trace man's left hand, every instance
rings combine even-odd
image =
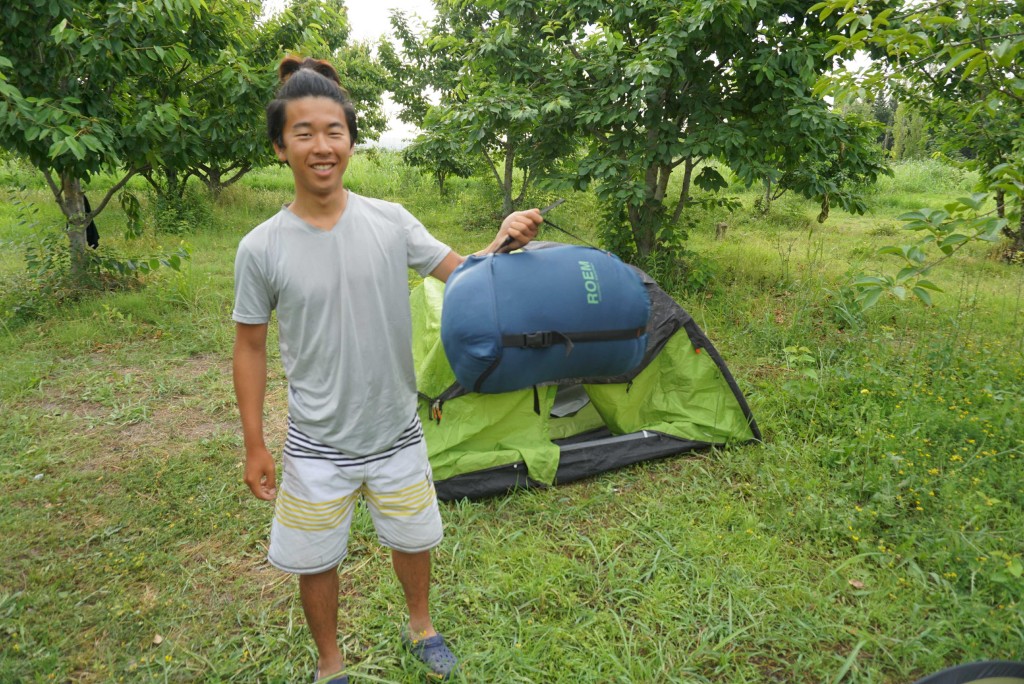
[[[495,247],[492,251],[499,252],[507,252],[520,248],[531,241],[537,236],[540,225],[544,220],[538,208],[514,212],[505,218],[502,224],[494,243]]]
[[[538,233],[539,226],[544,220],[542,215],[537,208],[515,212],[505,218],[496,236],[490,245],[485,249],[475,253],[478,257],[489,254],[508,252],[521,247],[535,238]],[[465,261],[464,257],[451,250],[442,262],[429,274],[443,282],[447,282],[448,277]]]

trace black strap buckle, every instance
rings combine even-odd
[[[551,346],[554,342],[554,335],[550,332],[537,332],[533,333],[528,333],[523,335],[523,346],[527,348],[546,348]]]

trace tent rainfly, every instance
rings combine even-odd
[[[948,668],[919,680],[914,684],[1024,684],[1024,663],[1009,661],[981,661]]]
[[[429,278],[411,292],[413,347],[422,420],[438,496],[444,500],[491,497],[514,489],[566,483],[640,462],[707,448],[762,439],[747,403],[721,356],[691,317],[645,273],[638,271],[650,296],[651,310],[646,351],[640,365],[628,374],[614,377],[572,379],[499,394],[473,394],[457,383],[441,344],[440,329],[444,284]],[[557,247],[557,243],[533,242],[526,249]]]

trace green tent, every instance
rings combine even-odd
[[[627,375],[610,378],[582,378],[500,394],[473,394],[457,384],[440,341],[440,321],[444,284],[429,278],[411,292],[414,356],[420,400],[420,411],[438,494],[441,499],[478,498],[500,494],[519,487],[544,486],[567,482],[643,461],[709,447],[760,440],[761,435],[744,397],[717,351],[690,316],[645,273],[640,272],[652,302],[647,351],[639,367]],[[527,248],[542,249],[555,243],[533,243]]]

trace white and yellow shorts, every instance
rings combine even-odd
[[[358,498],[364,498],[381,544],[399,552],[414,553],[431,549],[440,543],[443,537],[442,524],[421,424],[417,415],[392,448],[371,456],[348,456],[299,432],[290,419],[283,457],[283,473],[276,499],[268,556],[269,563],[284,571],[299,574],[315,574],[336,567],[346,555],[352,517]]]

